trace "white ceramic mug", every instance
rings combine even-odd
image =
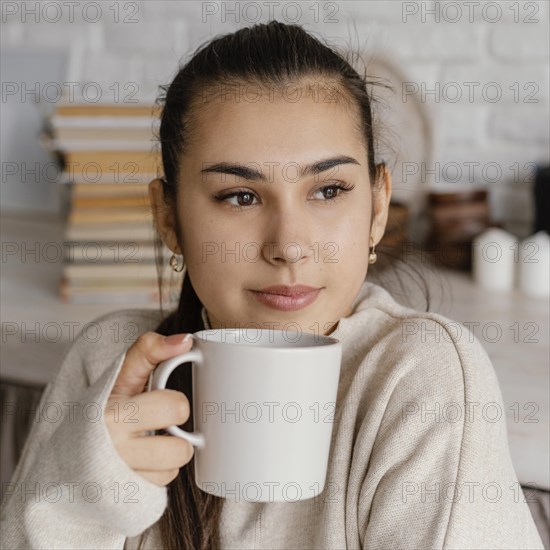
[[[164,389],[171,372],[183,363],[192,362],[194,433],[187,432],[174,425],[166,428],[169,433],[187,440],[195,446],[195,481],[200,490],[235,501],[289,502],[316,497],[324,489],[334,419],[341,362],[341,343],[333,337],[309,333],[246,328],[242,329],[209,329],[193,333],[193,346],[190,351],[160,363],[153,373],[151,389]]]

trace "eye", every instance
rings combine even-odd
[[[215,199],[220,202],[229,202],[229,199],[232,199],[236,198],[236,203],[228,203],[235,208],[243,208],[249,206],[253,206],[252,202],[255,197],[253,193],[247,190],[243,190],[241,191],[236,191],[229,193],[215,196]]]
[[[252,202],[257,198],[254,193],[248,190],[239,190],[215,196],[215,200],[223,203],[228,202],[232,208],[238,209],[242,209],[256,205]],[[338,199],[342,194],[350,191],[355,188],[356,185],[340,182],[321,187],[314,192],[317,193],[322,193],[324,198],[319,200],[322,202],[332,202]],[[231,200],[235,200],[235,202],[230,202]]]
[[[336,183],[319,188],[315,193],[322,193],[325,197],[325,201],[333,201],[339,198],[343,193],[348,192],[354,189],[355,185],[350,185],[342,183]],[[328,196],[324,195],[328,192]]]

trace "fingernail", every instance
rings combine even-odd
[[[190,340],[191,339],[191,335],[190,333],[186,334],[183,338],[181,333],[177,334],[176,334],[165,337],[165,342],[172,345],[179,345],[184,343]]]

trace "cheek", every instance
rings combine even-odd
[[[337,258],[336,268],[347,266],[352,270],[362,267],[365,262],[368,255],[368,242],[367,227],[365,223],[363,228],[360,223],[349,225],[348,230],[333,238],[334,248],[338,251],[335,255]],[[341,262],[341,267],[337,264]]]
[[[180,202],[179,207],[180,225],[184,248],[187,253],[188,258],[196,260],[197,256],[200,258],[203,245],[214,240],[213,229],[212,215],[209,211],[208,206],[204,198],[199,195],[194,191],[190,190],[185,197],[185,201]]]
[[[243,247],[252,240],[249,228],[235,227],[228,228],[224,226],[211,214],[197,208],[192,211],[182,213],[184,222],[182,222],[183,248],[188,268],[192,274],[196,274],[195,280],[201,279],[204,281],[219,280],[220,274],[231,278],[231,274],[243,269]],[[239,229],[242,234],[238,233]]]
[[[352,263],[360,263],[365,256],[368,255],[368,249],[370,226],[370,202],[359,199],[352,206],[346,214],[344,223],[339,224],[336,231],[333,232],[333,240],[337,245],[343,256]]]
[[[183,206],[179,209],[180,215],[180,225],[183,242],[183,252],[188,268],[199,267],[203,262],[203,256],[208,248],[208,243],[214,240],[208,232],[210,225],[208,219],[200,209],[190,208]],[[193,198],[187,202],[187,205],[193,204]]]

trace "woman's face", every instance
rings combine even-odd
[[[324,334],[332,333],[340,318],[348,315],[367,273],[371,223],[372,194],[367,162],[367,153],[354,128],[355,120],[342,104],[324,101],[323,94],[316,101],[304,91],[302,100],[291,102],[279,97],[253,102],[215,99],[201,119],[187,154],[182,158],[178,191],[178,213],[182,242],[174,245],[174,233],[164,235],[164,239],[171,249],[182,253],[195,291],[206,309],[213,328],[246,327],[283,329]],[[266,304],[256,292],[273,285],[306,285],[319,290],[313,302],[297,309],[280,309],[286,306]],[[377,224],[373,229],[372,242],[377,243],[383,235],[391,185],[387,177],[386,186],[374,195]],[[155,196],[162,188],[151,184],[151,191]],[[340,190],[332,185],[341,185],[351,190]]]

